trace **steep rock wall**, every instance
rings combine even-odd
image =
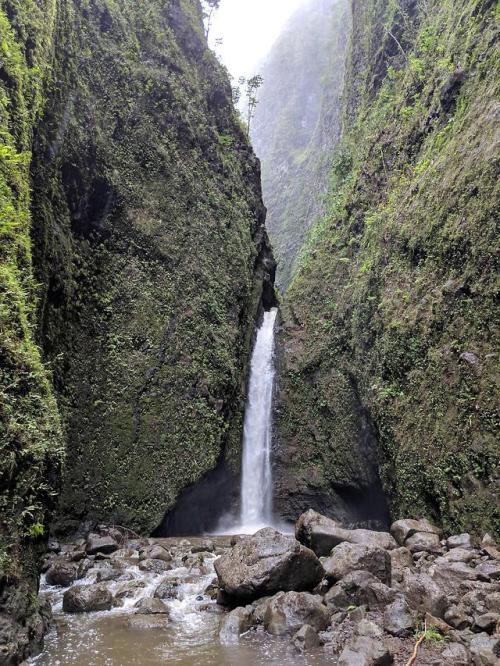
[[[182,492],[223,464],[228,487],[238,471],[247,361],[258,308],[272,305],[275,265],[264,225],[259,166],[234,111],[227,74],[207,48],[198,0],[178,0],[116,3],[109,0],[22,2],[7,0],[0,3],[0,176],[1,402],[0,663],[16,663],[38,645],[47,619],[35,600],[39,554],[43,549],[59,480],[63,449],[66,453],[56,527],[67,531],[83,520],[115,521],[147,534],[157,526]]]
[[[342,514],[342,500],[354,490],[368,501],[372,492],[362,476],[367,460],[363,447],[366,417],[371,424],[371,459],[377,459],[393,517],[427,515],[451,530],[497,530],[498,464],[498,410],[496,374],[498,340],[495,275],[499,269],[495,253],[498,211],[498,62],[494,57],[498,30],[493,1],[477,0],[454,2],[362,2],[352,1],[354,26],[346,84],[346,124],[342,144],[335,157],[326,215],[316,229],[301,268],[286,296],[281,342],[283,354],[277,422],[278,475],[282,471],[277,500],[284,510],[306,508],[313,498],[334,514]]]
[[[259,101],[251,127],[251,137],[257,154],[262,161],[262,175],[264,196],[268,211],[267,224],[279,265],[278,284],[284,289],[291,281],[302,246],[312,226],[322,212],[322,197],[327,189],[333,151],[340,137],[342,109],[341,98],[347,41],[350,29],[350,16],[348,0],[310,0],[294,14],[261,68],[263,83],[258,95]]]

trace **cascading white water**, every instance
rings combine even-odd
[[[242,480],[241,491],[241,525],[247,528],[252,527],[256,528],[272,522],[272,483],[271,460],[272,420],[272,405],[275,370],[274,365],[274,329],[277,313],[277,307],[264,313],[262,324],[258,330],[252,355],[248,396],[245,414],[243,446]]]

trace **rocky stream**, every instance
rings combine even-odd
[[[267,527],[250,536],[219,536],[157,539],[137,538],[118,528],[99,526],[90,533],[65,543],[51,542],[42,580],[41,600],[52,607],[53,618],[43,652],[29,663],[54,666],[78,665],[109,666],[172,664],[261,664],[365,666],[392,664],[487,666],[500,663],[500,553],[488,534],[477,544],[466,534],[444,538],[439,528],[424,520],[400,520],[393,524],[389,533],[347,528],[309,509],[297,520],[295,537]]]

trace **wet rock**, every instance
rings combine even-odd
[[[53,553],[57,554],[61,552],[61,545],[57,540],[53,539],[49,539],[47,545],[47,550],[49,553]]]
[[[329,624],[330,614],[320,597],[306,592],[279,592],[268,603],[264,619],[264,627],[271,635],[279,635],[294,634],[305,624],[310,625],[314,630],[319,631],[326,629]]]
[[[89,585],[75,586],[65,591],[63,599],[63,610],[68,613],[80,613],[110,610],[113,604],[113,596],[107,587],[100,584],[93,584]]]
[[[296,649],[300,652],[304,652],[320,646],[321,642],[317,633],[310,625],[304,625],[297,631],[293,637],[292,642]]]
[[[329,609],[334,610],[345,610],[352,606],[366,605],[371,610],[378,610],[393,602],[396,598],[397,592],[384,584],[377,578],[368,572],[364,571],[354,571],[346,576],[334,586],[331,589],[324,597],[324,602]]]
[[[345,542],[340,544],[333,549],[330,556],[322,562],[327,578],[335,581],[339,580],[349,573],[356,570],[362,570],[367,571],[375,576],[385,583],[390,583],[391,579],[391,559],[389,553],[384,549]]]
[[[406,572],[404,576],[401,588],[404,593],[410,608],[423,614],[428,612],[437,617],[442,617],[447,604],[445,595],[439,585],[427,573],[414,573]]]
[[[252,604],[253,608],[253,613],[254,623],[258,625],[264,624],[264,620],[266,611],[267,611],[267,607],[272,597],[265,597],[256,601]]]
[[[246,599],[250,600],[282,590],[295,590],[299,591],[313,589],[324,576],[324,570],[316,555],[309,549],[300,544],[292,537],[285,536],[270,528],[265,528],[254,535],[241,540],[228,552],[215,561],[215,568],[220,586],[228,597],[238,600]]]
[[[161,599],[157,598],[142,598],[136,603],[134,607],[137,614],[142,614],[146,615],[155,614],[168,614],[168,608]]]
[[[451,536],[446,540],[446,544],[449,549],[458,548],[468,549],[472,549],[473,546],[470,534],[464,532],[463,534]]]
[[[238,643],[240,635],[244,633],[250,629],[253,623],[253,606],[247,606],[245,607],[239,607],[230,612],[223,618],[219,635],[220,641],[224,644]]]
[[[129,629],[141,631],[141,632],[149,630],[166,628],[170,624],[170,620],[168,614],[135,614],[129,616],[126,620],[126,624]]]
[[[138,590],[145,588],[145,584],[143,581],[135,580],[129,581],[124,581],[118,585],[115,591],[114,596],[114,602],[119,601],[123,601],[123,599],[130,598],[134,597],[138,592]]]
[[[64,560],[55,560],[46,572],[46,581],[48,585],[67,587],[80,578],[79,567],[76,563]]]
[[[404,572],[408,570],[412,570],[414,565],[413,557],[410,551],[406,547],[401,547],[389,551],[389,555],[391,560],[391,586],[396,586],[402,582]]]
[[[166,578],[157,586],[154,593],[154,597],[160,599],[174,599],[178,596],[181,586],[181,582],[177,579],[170,579]]]
[[[87,538],[85,548],[87,555],[106,554],[110,554],[118,550],[118,545],[114,538],[108,535],[103,536],[91,533]]]
[[[158,574],[164,573],[172,569],[172,565],[168,562],[158,559],[145,559],[140,561],[138,566],[141,571],[153,573]]]
[[[399,596],[390,604],[384,609],[383,622],[384,630],[396,637],[404,637],[411,634],[415,623],[415,617],[403,596]]]
[[[123,572],[121,569],[115,568],[111,566],[101,567],[97,570],[96,579],[97,583],[101,582],[114,581],[118,579],[122,576]]]
[[[471,639],[469,646],[474,666],[498,666],[500,663],[500,636],[492,637],[485,633],[480,633]]]
[[[400,546],[404,546],[407,539],[418,533],[436,534],[440,539],[442,535],[442,530],[435,526],[425,519],[418,520],[410,519],[406,519],[404,520],[398,520],[391,525],[390,532]]]
[[[159,545],[154,545],[141,549],[139,552],[139,560],[160,560],[168,563],[172,562],[172,557],[169,551]]]

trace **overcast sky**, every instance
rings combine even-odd
[[[210,36],[211,45],[221,57],[224,63],[232,75],[236,78],[242,75],[248,77],[258,73],[257,69],[260,62],[266,56],[288,18],[305,0],[221,0],[221,5],[214,18]],[[217,38],[221,38],[224,42],[219,47],[214,43]]]

